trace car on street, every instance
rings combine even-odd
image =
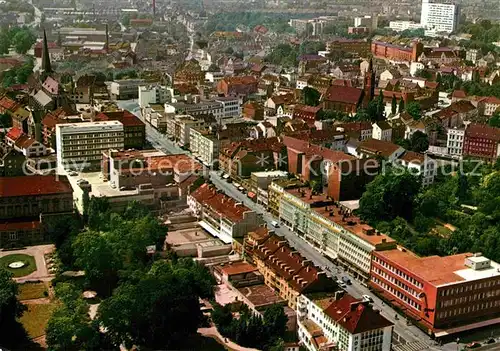
[[[373,300],[371,296],[365,294],[363,295],[362,296],[363,300],[371,302],[373,302]]]
[[[466,345],[467,350],[468,349],[474,349],[482,346],[481,345],[479,342],[472,342]]]
[[[343,282],[348,285],[351,285],[352,283],[349,277],[345,276],[343,276],[342,279]]]
[[[347,288],[347,286],[343,281],[339,279],[339,280],[336,281],[336,282],[340,288],[345,289]]]
[[[280,227],[278,222],[276,221],[272,221],[271,224],[274,228],[279,228]]]
[[[68,175],[71,176],[77,176],[78,174],[79,173],[75,171],[72,171],[68,172]]]

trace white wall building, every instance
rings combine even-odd
[[[124,79],[122,80],[116,80],[111,83],[109,87],[110,94],[112,98],[117,99],[129,99],[138,97],[138,87],[144,85],[144,80],[140,79]]]
[[[451,128],[447,130],[447,153],[452,156],[462,156],[463,152],[463,148],[465,133],[465,129]]]
[[[185,102],[183,101],[175,103],[165,103],[165,113],[183,114],[195,116],[212,114],[216,118],[217,122],[224,118],[224,107],[222,103],[217,101],[202,101],[197,97],[191,102]]]
[[[239,118],[241,115],[241,105],[242,101],[238,98],[232,97],[220,97],[215,99],[216,100],[214,101],[222,104],[222,118],[226,119],[233,118]]]
[[[156,85],[150,86],[138,86],[138,97],[139,107],[143,108],[151,104],[163,104],[167,102],[172,98],[173,94],[173,89],[166,86]]]
[[[422,24],[411,21],[390,21],[389,24],[389,28],[393,30],[398,32],[406,30],[411,30],[423,28]]]
[[[100,167],[103,152],[112,149],[122,150],[124,147],[124,128],[122,123],[118,121],[98,121],[96,122],[89,122],[65,124],[57,124],[56,130],[57,165],[61,169],[74,169],[79,170]]]
[[[391,142],[392,140],[392,127],[385,121],[380,121],[378,122],[377,122],[372,125],[373,129],[372,135],[373,139],[381,140]]]
[[[422,176],[422,185],[427,186],[433,183],[437,172],[437,162],[426,155],[410,151],[408,151],[399,159],[399,163],[403,166],[407,168],[411,173]]]
[[[391,351],[393,324],[384,317],[366,301],[356,299],[343,291],[339,291],[332,294],[309,294],[299,296],[297,308],[298,324],[298,334],[300,342],[307,350],[314,351],[335,349],[345,351]]]
[[[459,18],[459,8],[457,4],[450,2],[447,3],[442,0],[433,1],[435,0],[422,0],[421,21],[421,25],[426,29],[438,32],[446,32],[450,33],[456,30]]]

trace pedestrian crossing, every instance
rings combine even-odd
[[[417,341],[409,343],[396,345],[392,345],[392,351],[415,351],[430,350],[428,344],[422,341]]]

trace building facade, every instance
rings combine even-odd
[[[331,350],[348,351],[391,351],[393,324],[385,318],[366,301],[358,300],[341,290],[331,294],[307,294],[300,296],[297,310],[298,320],[298,334],[301,344],[309,351]]]
[[[461,157],[463,153],[464,142],[465,136],[465,129],[451,128],[447,130],[447,153],[451,156]]]
[[[426,29],[438,32],[445,32],[450,33],[456,30],[459,19],[459,8],[457,4],[453,2],[448,2],[437,0],[422,0],[421,21],[421,25]]]
[[[463,155],[484,159],[488,161],[494,161],[500,154],[500,128],[491,127],[487,125],[475,124],[470,124],[465,131],[463,151]]]
[[[467,253],[441,257],[437,256],[419,257],[403,248],[381,252],[374,252],[371,273],[370,286],[377,292],[381,294],[393,304],[398,306],[410,317],[415,319],[437,337],[460,331],[465,331],[477,327],[477,323],[481,321],[481,326],[497,323],[500,316],[500,281],[499,264],[488,259],[480,254],[473,254]]]
[[[190,128],[190,136],[189,147],[194,156],[200,160],[204,164],[208,166],[212,166],[214,169],[218,169],[218,162],[220,146],[220,142],[217,137],[216,133],[213,133],[210,129],[198,128]]]
[[[100,168],[103,152],[112,149],[122,150],[124,147],[124,131],[123,124],[118,121],[103,121],[99,122],[93,122],[58,124],[56,128],[57,165],[62,169],[73,169],[78,170]]]

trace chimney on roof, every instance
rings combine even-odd
[[[308,265],[312,262],[311,261],[304,259],[301,263],[303,267],[310,266]]]
[[[354,302],[350,304],[350,311],[355,311],[360,303],[358,302]]]

